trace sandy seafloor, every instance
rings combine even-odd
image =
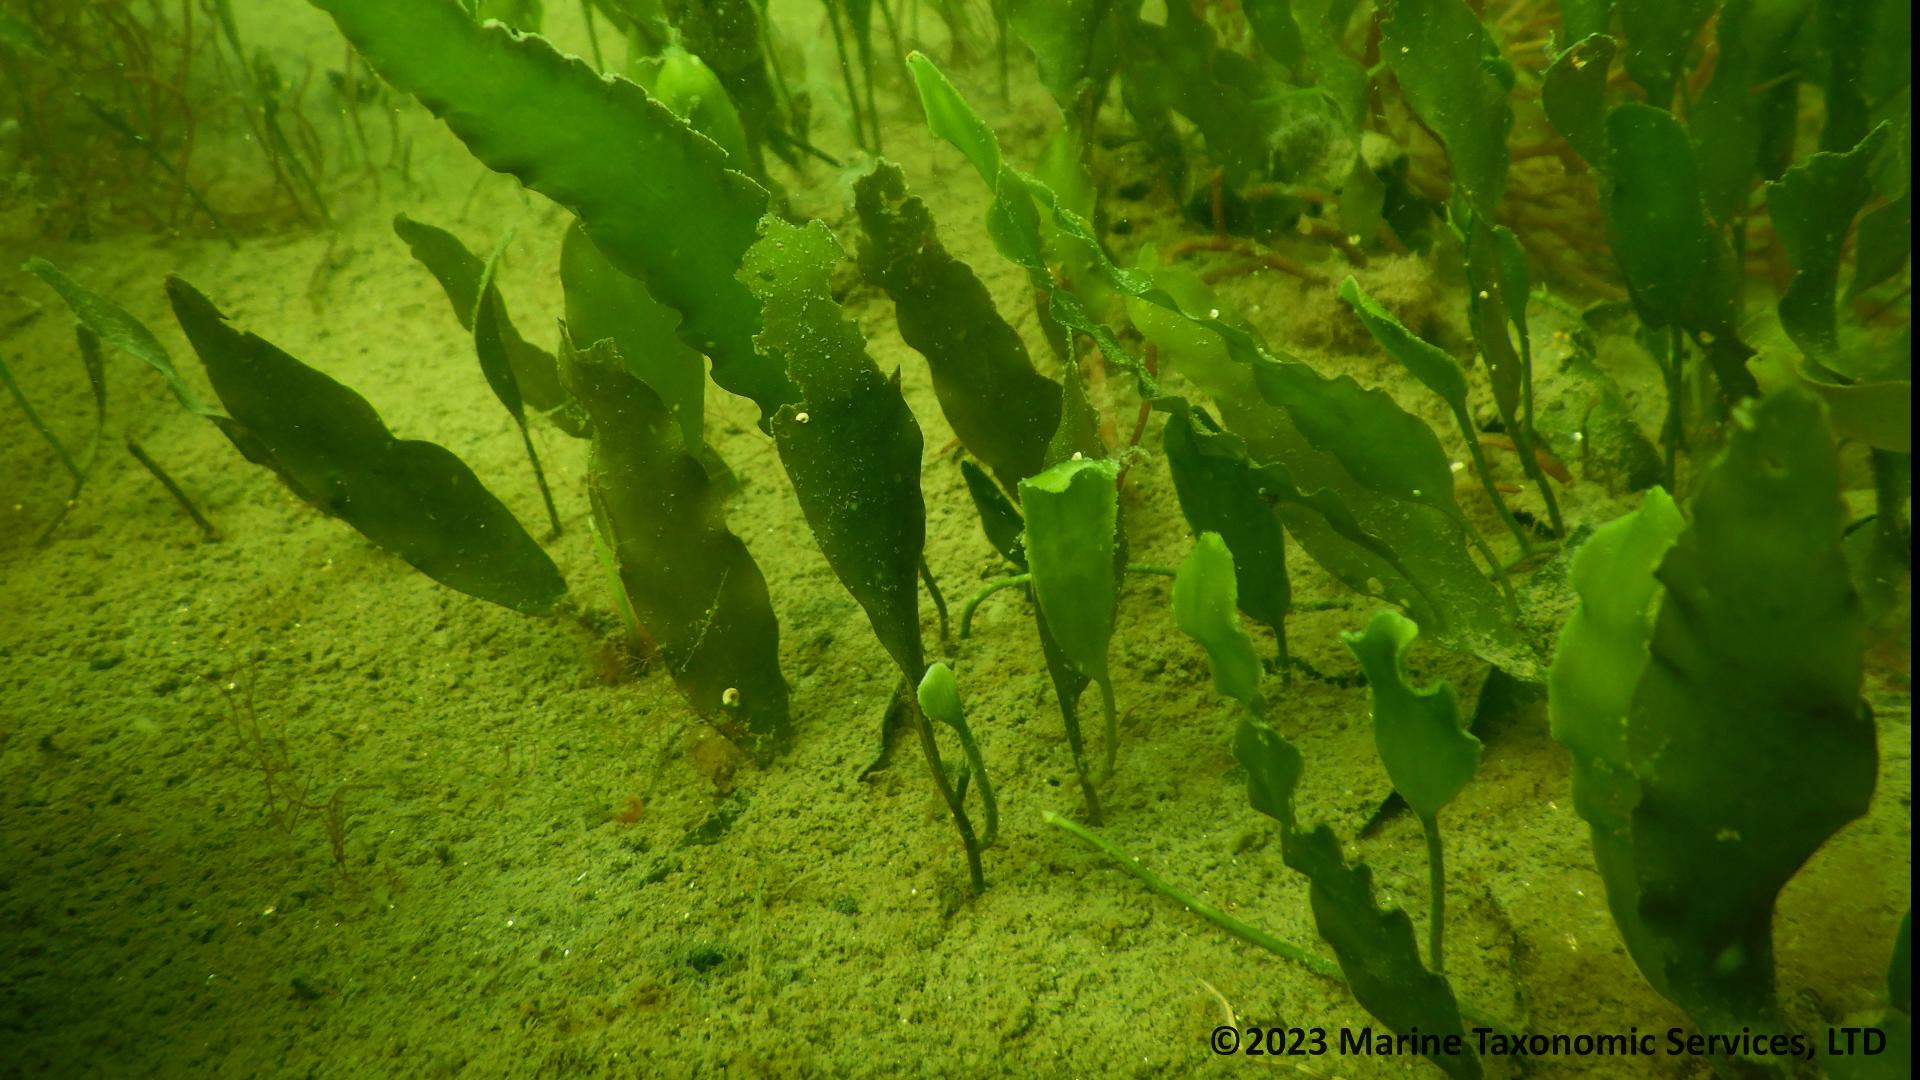
[[[1080,806],[1025,600],[1008,590],[983,605],[972,638],[935,649],[954,663],[1002,803],[1003,837],[987,854],[988,891],[969,899],[956,840],[911,745],[864,782],[892,678],[862,615],[819,557],[751,408],[713,391],[710,431],[746,485],[728,513],[771,581],[800,738],[793,752],[766,770],[733,760],[662,675],[625,660],[586,526],[584,443],[536,430],[567,530],[550,548],[588,622],[530,619],[444,589],[297,500],[124,356],[110,356],[108,438],[85,495],[45,546],[32,540],[66,496],[65,474],[10,402],[0,418],[0,1074],[78,1076],[1169,1076],[1290,1066],[1211,1055],[1208,1032],[1224,1022],[1355,1028],[1369,1021],[1339,986],[1228,937],[1040,820]],[[333,178],[338,227],[255,229],[234,252],[203,230],[53,242],[15,214],[0,262],[0,351],[45,418],[72,445],[84,445],[91,407],[64,308],[16,264],[41,253],[146,320],[202,390],[205,377],[165,308],[161,275],[182,273],[245,327],[359,390],[398,433],[447,445],[536,532],[543,514],[512,423],[492,399],[440,290],[389,230],[396,210],[452,228],[480,251],[517,226],[502,280],[515,321],[532,341],[552,345],[562,210],[479,168],[432,118],[408,104],[398,119],[414,143],[409,177]],[[1537,705],[1490,729],[1480,775],[1447,811],[1450,971],[1463,996],[1541,1032],[1662,1031],[1685,1020],[1643,983],[1613,931],[1559,750]],[[1282,868],[1271,824],[1251,810],[1228,744],[1234,713],[1211,691],[1199,649],[1172,627],[1164,578],[1128,579],[1113,653],[1124,735],[1105,834],[1202,899],[1317,950],[1303,879]],[[1904,641],[1878,651],[1867,689],[1882,733],[1881,779],[1870,816],[1846,828],[1785,892],[1777,930],[1782,1001],[1805,1025],[1873,1009],[1910,874],[1909,741]],[[1296,549],[1293,650],[1327,678],[1269,679],[1275,715],[1309,762],[1301,812],[1352,838],[1386,793],[1353,660],[1334,635],[1362,624],[1375,603],[1340,589]],[[922,362],[897,339],[885,299],[856,286],[847,298],[883,368],[899,368],[925,434],[930,563],[955,602],[1005,570],[978,532]],[[984,191],[956,154],[928,138],[896,86],[883,86],[886,149],[932,206],[948,247],[971,264],[1042,357],[1024,281],[987,244]],[[1233,281],[1227,296],[1271,336],[1327,368],[1385,385],[1461,450],[1441,408],[1395,376],[1322,287],[1266,273]],[[264,811],[261,767],[238,733],[218,687],[251,682],[260,729],[284,740],[286,780],[342,811],[343,862],[318,811],[279,829]],[[1177,564],[1189,544],[1157,447],[1156,419],[1122,506],[1137,561]],[[1387,258],[1353,272],[1405,314],[1459,344],[1458,292],[1415,259]],[[1425,918],[1425,863],[1417,823],[1402,816],[1348,850],[1374,866],[1383,898]],[[1018,158],[1051,122],[1043,97],[998,101],[984,65],[957,70]],[[819,165],[784,177],[801,212],[824,216],[852,246],[843,180]],[[224,534],[209,544],[118,445],[125,432],[165,465]],[[327,22],[298,8],[282,25],[256,31],[284,56],[339,54]],[[1704,1075],[1698,1060],[1536,1062],[1532,1075]],[[1450,678],[1473,705],[1485,665],[1420,646],[1415,679]],[[1327,1057],[1303,1063],[1313,1076],[1429,1075],[1421,1061]],[[1121,206],[1141,239],[1192,234],[1163,194]],[[1633,503],[1585,479],[1564,491],[1570,518],[1598,524]],[[1496,543],[1507,540],[1467,473],[1456,494]],[[821,35],[798,22],[822,96],[834,93]],[[1124,433],[1134,404],[1116,388],[1112,404]],[[1542,351],[1543,398],[1553,396],[1553,353]],[[837,112],[814,129],[840,149]],[[1299,258],[1339,259],[1303,241]]]

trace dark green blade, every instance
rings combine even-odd
[[[1707,1030],[1728,1031],[1776,1019],[1772,918],[1778,893],[1823,842],[1867,810],[1876,777],[1875,724],[1860,697],[1865,645],[1863,613],[1843,556],[1839,463],[1822,407],[1811,395],[1788,390],[1740,411],[1726,454],[1701,481],[1691,523],[1667,553],[1656,576],[1667,591],[1650,639],[1651,659],[1627,714],[1628,761],[1641,786],[1632,812],[1633,860],[1645,923],[1664,943],[1670,995]]]
[[[514,384],[509,392],[552,420],[563,432],[580,437],[586,436],[584,421],[560,386],[555,356],[522,338],[496,285],[488,290],[487,318],[492,325],[476,334],[476,348],[481,351],[482,370],[504,404],[508,403],[498,384],[501,370],[509,373]],[[403,213],[395,216],[393,229],[440,285],[463,329],[474,334],[482,280],[487,277],[488,263],[476,256],[451,232],[412,219]],[[489,358],[485,350],[492,350],[497,354]]]
[[[254,335],[235,330],[211,302],[181,278],[168,277],[167,289],[176,317],[206,367],[209,378],[232,419],[271,466],[296,494],[442,583],[469,594],[529,614],[550,614],[566,594],[566,585],[550,558],[461,460],[436,443],[396,439],[361,395]]]
[[[970,268],[949,254],[939,243],[929,211],[921,200],[907,193],[900,167],[882,160],[855,182],[856,206],[864,233],[858,260],[864,280],[885,290],[894,303],[901,338],[926,358],[941,408],[962,444],[1009,488],[1041,470],[1048,440],[1060,422],[1059,386],[1034,370],[1023,341],[994,308],[991,297]]]
[[[749,251],[742,274],[764,306],[758,345],[769,355],[784,358],[804,395],[801,404],[782,408],[772,422],[773,435],[807,522],[834,572],[866,612],[878,638],[913,686],[926,672],[918,616],[918,571],[925,540],[925,509],[919,482],[923,437],[902,396],[898,376],[884,377],[866,352],[864,337],[832,298],[828,276],[845,255],[823,222],[797,228],[769,215],[763,224],[764,238]]]
[[[658,648],[670,674],[696,711],[764,762],[789,744],[792,736],[787,685],[779,668],[778,627],[764,578],[744,543],[726,527],[721,493],[687,445],[661,397],[631,373],[607,340],[582,351],[563,345],[561,371],[569,389],[591,416],[594,435],[589,477],[596,517],[613,548],[617,574],[634,614]]]

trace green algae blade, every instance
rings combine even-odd
[[[1063,728],[1090,820],[1097,825],[1103,823],[1104,810],[1099,799],[1096,781],[1087,764],[1086,746],[1080,722],[1080,700],[1091,680],[1074,666],[1054,635],[1047,621],[1045,611],[1036,605],[1034,615],[1043,658],[1062,718]]]
[[[1557,0],[1556,6],[1559,11],[1564,31],[1568,38],[1578,40],[1605,30],[1611,18],[1616,0]]]
[[[106,386],[102,347],[108,345],[159,372],[177,402],[191,414],[210,420],[249,460],[265,463],[265,451],[244,427],[201,399],[178,372],[169,353],[145,324],[111,301],[64,274],[44,258],[33,257],[22,267],[51,286],[76,318],[76,341],[94,398],[96,419],[83,466],[74,460],[66,448],[43,423],[9,373],[0,369],[0,376],[34,428],[45,437],[74,481],[64,506],[36,537],[35,544],[45,543],[75,505],[96,461],[106,422]],[[172,491],[171,481],[128,439],[129,450]],[[218,537],[179,492],[172,492],[210,538]]]
[[[1082,87],[1101,87],[1110,79],[1119,61],[1112,0],[1007,0],[1009,23],[1015,35],[1035,56],[1040,81],[1067,113]]]
[[[1290,469],[1276,462],[1256,465],[1261,484],[1274,499],[1287,532],[1326,570],[1356,592],[1399,605],[1439,643],[1480,657],[1525,681],[1537,678],[1540,661],[1514,628],[1510,610],[1464,549],[1451,525],[1425,509],[1392,503],[1342,479],[1326,460],[1299,451],[1291,456],[1298,467]]]
[[[1855,218],[1874,192],[1869,170],[1890,129],[1882,123],[1846,153],[1817,152],[1784,173],[1778,181],[1767,184],[1767,202],[1776,234],[1795,271],[1778,307],[1781,323],[1790,338],[1814,361],[1830,361],[1839,343],[1836,303],[1843,251]]]
[[[1205,648],[1216,691],[1242,705],[1253,717],[1264,715],[1264,703],[1259,690],[1260,664],[1250,639],[1238,624],[1236,614],[1236,560],[1219,533],[1202,532],[1176,576],[1171,594],[1176,625]]]
[[[1025,270],[1038,295],[1047,299],[1043,315],[1065,330],[1086,335],[1112,361],[1137,379],[1143,399],[1155,400],[1161,391],[1144,366],[1089,309],[1087,301],[1059,281],[1048,264],[1048,235],[1066,263],[1082,266],[1098,280],[1081,287],[1114,288],[1127,295],[1137,295],[1152,289],[1148,278],[1115,266],[1105,254],[1090,224],[1037,179],[1006,165],[996,136],[930,58],[916,51],[907,58],[931,131],[961,151],[996,197],[987,214],[987,230],[1001,256]]]
[[[1451,464],[1437,437],[1424,421],[1400,408],[1384,390],[1362,386],[1349,376],[1327,377],[1303,362],[1256,354],[1249,358],[1256,388],[1267,403],[1284,408],[1295,428],[1314,448],[1335,458],[1354,483],[1393,501],[1423,506],[1446,516],[1465,534],[1471,529],[1454,498]]]
[[[1616,49],[1614,40],[1600,32],[1578,40],[1555,58],[1542,78],[1541,101],[1550,123],[1591,167],[1606,169],[1609,159],[1607,136],[1607,78]]]
[[[1399,907],[1380,908],[1376,902],[1371,869],[1366,863],[1347,864],[1334,831],[1323,824],[1310,832],[1296,833],[1283,841],[1283,857],[1288,866],[1311,879],[1310,905],[1318,932],[1335,953],[1353,996],[1367,1011],[1398,1033],[1461,1037],[1461,1054],[1431,1053],[1426,1057],[1452,1080],[1477,1080],[1486,1073],[1466,1032],[1459,1004],[1448,981],[1422,964],[1411,917]]]
[[[1419,816],[1431,818],[1465,786],[1477,768],[1482,743],[1463,727],[1453,687],[1445,681],[1420,689],[1408,681],[1404,658],[1419,630],[1413,622],[1394,611],[1378,611],[1361,633],[1342,632],[1341,637],[1366,674],[1376,746],[1394,788]]]
[[[783,358],[802,398],[775,413],[769,427],[805,518],[829,566],[866,613],[876,637],[898,667],[906,687],[918,687],[927,672],[918,613],[918,584],[925,543],[925,508],[920,487],[922,434],[902,395],[899,376],[885,377],[867,354],[864,337],[831,296],[830,275],[846,255],[822,221],[797,227],[769,214],[761,223],[762,237],[747,253],[739,275],[763,307],[757,343],[767,355]],[[961,837],[974,891],[984,888],[980,847],[963,804],[964,792],[949,781],[927,712],[909,707],[928,768]],[[971,760],[978,755],[962,719],[956,728]],[[990,818],[998,814],[982,786]]]
[[[1297,748],[1268,723],[1250,714],[1245,716],[1236,730],[1233,750],[1237,762],[1247,771],[1249,804],[1255,810],[1272,818],[1283,826],[1282,841],[1286,843],[1298,827],[1298,822],[1293,803],[1293,796],[1304,770],[1304,761]]]
[[[1826,406],[1835,433],[1878,449],[1908,455],[1912,444],[1911,426],[1912,388],[1908,379],[1842,383],[1813,378],[1803,371],[1799,385],[1820,397]]]
[[[1402,606],[1437,642],[1474,654],[1522,678],[1535,678],[1539,660],[1513,630],[1509,609],[1464,548],[1458,524],[1426,507],[1406,504],[1378,494],[1355,482],[1332,455],[1316,450],[1292,424],[1286,411],[1262,401],[1251,387],[1251,372],[1230,364],[1205,373],[1203,363],[1187,363],[1186,370],[1212,392],[1232,430],[1223,430],[1203,411],[1179,402],[1166,406],[1172,417],[1187,416],[1186,430],[1208,458],[1245,462],[1252,472],[1258,498],[1271,503],[1287,533],[1322,567],[1354,591]],[[1170,340],[1145,326],[1149,339],[1162,341],[1163,359]],[[1202,358],[1190,353],[1181,362]]]
[[[1477,215],[1491,218],[1503,195],[1509,163],[1507,141],[1514,119],[1508,100],[1514,77],[1510,64],[1494,56],[1484,26],[1463,0],[1393,0],[1381,7],[1381,55],[1393,70],[1408,103],[1445,146],[1455,184]]]
[[[428,223],[418,221],[400,212],[391,223],[395,233],[408,247],[411,254],[438,282],[463,330],[471,332],[480,294],[480,284],[486,264],[452,233]]]
[[[1607,169],[1614,181],[1606,208],[1614,249],[1636,305],[1650,324],[1663,327],[1682,321],[1682,307],[1708,259],[1708,244],[1694,152],[1684,125],[1665,110],[1636,102],[1615,107],[1607,116],[1609,155]]]
[[[566,593],[566,585],[550,558],[461,460],[435,443],[395,438],[362,396],[256,336],[234,329],[208,299],[177,276],[168,278],[167,291],[177,319],[205,365],[209,378],[257,463],[273,468],[295,493],[319,509],[342,520],[437,581],[468,594],[528,614],[551,614]]]
[[[1867,811],[1876,775],[1875,724],[1860,698],[1865,647],[1864,618],[1843,554],[1839,461],[1821,404],[1809,394],[1787,390],[1737,411],[1727,451],[1700,482],[1690,525],[1666,554],[1656,575],[1666,592],[1650,640],[1650,660],[1628,712],[1627,757],[1640,789],[1630,822],[1643,921],[1664,945],[1668,994],[1708,1030],[1727,1031],[1776,1018],[1772,935],[1774,906],[1781,888],[1832,834]]]
[[[712,358],[715,383],[756,403],[765,417],[796,396],[779,363],[758,353],[752,343],[759,307],[734,276],[768,202],[765,190],[728,166],[724,151],[630,81],[598,75],[585,61],[563,56],[542,38],[515,33],[501,24],[477,25],[454,0],[314,0],[385,80],[422,101],[488,167],[506,173],[578,214],[592,240],[614,264],[644,282],[653,296],[684,314],[679,333],[689,346]]]
[[[765,4],[759,0],[670,0],[665,4],[620,0],[603,6],[603,11],[624,13],[651,49],[666,51],[654,35],[667,32],[671,20],[671,34],[717,78],[741,126],[748,159],[736,166],[757,178],[763,176],[762,148],[770,149],[792,164],[795,150],[806,137],[807,113],[803,107],[789,111],[790,100],[784,85],[777,89],[768,69],[776,47],[781,46],[773,20],[763,18]]]
[[[527,424],[525,398],[515,370],[503,302],[495,285],[498,266],[511,239],[512,229],[501,239],[485,264],[477,288],[479,299],[473,316],[472,339],[483,375],[499,401],[512,417],[519,432],[552,526],[549,539],[560,536],[563,527]],[[555,392],[559,392],[556,369],[553,373]]]
[[[1527,537],[1514,520],[1493,481],[1478,440],[1480,435],[1470,415],[1466,372],[1449,354],[1407,329],[1392,314],[1378,304],[1349,275],[1338,292],[1380,346],[1448,405],[1490,503],[1500,511],[1524,549]],[[1496,275],[1479,294],[1487,299],[1470,298],[1469,307],[1476,342],[1481,342],[1502,419],[1524,448],[1531,444],[1517,417],[1524,375],[1520,359],[1507,335],[1508,316],[1504,297],[1513,291]],[[1495,234],[1475,221],[1469,252],[1482,251],[1495,245]],[[1469,289],[1475,287],[1474,271],[1486,272],[1484,261],[1469,260]],[[1524,296],[1524,265],[1519,269],[1519,294]]]
[[[1798,89],[1793,80],[1777,78],[1792,72],[1799,62],[1801,12],[1763,0],[1726,0],[1712,23],[1714,59],[1709,83],[1687,103],[1686,113],[1699,158],[1704,203],[1711,219],[1721,222],[1735,221],[1748,215],[1753,183],[1770,148],[1789,143],[1795,138]]]
[[[746,133],[739,114],[727,92],[711,68],[697,56],[671,43],[662,54],[650,89],[661,103],[686,120],[693,128],[714,141],[726,154],[730,164],[740,171],[753,174]]]
[[[923,201],[907,192],[900,168],[882,160],[855,181],[855,205],[864,232],[858,262],[865,282],[885,290],[894,304],[901,338],[926,358],[940,406],[961,443],[1009,488],[1042,469],[1047,441],[1060,422],[1060,387],[1034,369],[1024,343],[996,310],[987,291],[969,267],[946,252],[936,236],[932,218]]]
[[[980,467],[969,461],[962,461],[960,466],[966,486],[980,519],[983,531],[990,545],[1009,562],[1024,571],[1028,568],[1023,544],[1024,520],[1009,498],[987,475]]]
[[[1287,570],[1284,537],[1275,510],[1244,450],[1244,443],[1231,442],[1209,427],[1204,414],[1174,411],[1163,428],[1163,446],[1182,511],[1190,527],[1198,534],[1217,535],[1231,553],[1235,604],[1250,617],[1268,626],[1277,635],[1279,659],[1284,666],[1287,654],[1285,618],[1291,605],[1291,588]]]
[[[1093,404],[1081,376],[1078,363],[1068,363],[1064,369],[1060,397],[1060,422],[1047,443],[1044,461],[1050,467],[1072,459],[1107,457],[1107,451],[1100,431],[1101,415]]]
[[[954,146],[973,166],[991,190],[999,185],[1004,162],[996,135],[934,62],[924,54],[916,51],[906,58],[932,133]]]
[[[1117,514],[1116,463],[1107,459],[1079,458],[1063,462],[1020,484],[1021,505],[1026,517],[1025,545],[1037,599],[1055,638],[1073,665],[1083,674],[1097,681],[1109,680],[1107,650],[1113,633],[1118,583],[1115,564]]]
[[[1093,777],[1086,768],[1085,745],[1080,729],[1079,700],[1092,679],[1075,661],[1051,626],[1044,605],[1035,604],[1034,615],[1043,656],[1061,713],[1065,732],[1091,820],[1098,824],[1104,816]],[[1064,367],[1061,389],[1061,421],[1048,444],[1045,461],[1049,468],[1079,460],[1104,458],[1106,452],[1098,428],[1098,416],[1082,383],[1077,362]],[[1126,534],[1116,526],[1110,551],[1115,583],[1124,569]],[[1026,549],[1028,538],[1024,522],[1019,544],[1024,568],[1031,572],[1031,561]],[[1111,716],[1112,698],[1109,682],[1102,682],[1103,703]]]
[[[525,402],[506,343],[504,306],[495,283],[500,260],[510,239],[509,235],[503,237],[485,263],[476,291],[479,298],[473,316],[471,329],[476,353],[483,375],[496,397],[523,430],[525,426]]]
[[[618,577],[635,617],[657,646],[669,673],[695,711],[764,763],[791,743],[792,734],[788,689],[779,666],[779,630],[764,578],[745,544],[726,527],[721,494],[685,441],[679,424],[661,397],[633,374],[605,339],[582,351],[563,343],[561,372],[567,387],[592,417],[594,435],[588,477],[598,529],[611,546]]]
[[[1306,59],[1306,44],[1304,34],[1293,13],[1291,0],[1243,0],[1242,7],[1255,40],[1268,56],[1286,68],[1297,68]]]
[[[1437,815],[1470,781],[1479,764],[1481,742],[1463,727],[1454,688],[1443,680],[1425,689],[1411,685],[1406,672],[1406,654],[1419,631],[1416,625],[1396,611],[1378,611],[1361,633],[1341,633],[1340,637],[1362,666],[1369,692],[1369,709],[1376,749],[1395,791],[1419,818],[1427,847],[1429,878],[1428,960],[1434,973],[1444,973],[1445,887],[1444,848]]]
[[[1168,6],[1164,27],[1132,15],[1124,16],[1127,51],[1121,70],[1127,104],[1136,114],[1173,109],[1199,130],[1211,160],[1220,168],[1224,183],[1236,187],[1267,177],[1273,167],[1275,130],[1280,124],[1284,88],[1271,83],[1264,70],[1233,50],[1218,46],[1218,32],[1190,6],[1174,4]]]
[[[758,345],[769,356],[783,358],[803,397],[773,417],[772,433],[805,518],[832,570],[866,612],[877,637],[912,686],[926,672],[918,613],[918,572],[925,541],[925,509],[919,482],[923,437],[902,395],[898,377],[886,378],[867,354],[864,338],[832,298],[829,277],[845,254],[823,222],[796,227],[769,215],[763,223],[763,238],[748,253],[740,274],[763,306]]]
[[[1611,243],[1637,311],[1650,326],[1684,328],[1700,342],[1718,378],[1722,395],[1730,403],[1758,394],[1757,381],[1746,365],[1753,352],[1741,340],[1739,322],[1739,270],[1728,242],[1706,221],[1696,150],[1685,126],[1667,111],[1634,101],[1614,107],[1607,115],[1608,165],[1607,219]]]
[[[1901,188],[1892,200],[1870,210],[1861,218],[1856,241],[1855,272],[1845,291],[1844,302],[1851,303],[1863,293],[1897,274],[1911,257],[1911,192],[1909,186]]]
[[[1309,905],[1319,934],[1333,950],[1346,983],[1361,1006],[1396,1032],[1466,1036],[1460,1007],[1447,980],[1423,965],[1411,919],[1404,910],[1377,906],[1369,865],[1346,863],[1338,836],[1325,824],[1307,832],[1300,825],[1292,799],[1304,769],[1299,751],[1272,727],[1250,713],[1243,716],[1234,740],[1235,759],[1247,770],[1249,804],[1280,823],[1282,858],[1286,866],[1310,879]],[[1463,1055],[1428,1055],[1445,1074],[1458,1080],[1476,1080],[1485,1073],[1469,1042]]]
[[[1703,26],[1719,5],[1714,0],[1618,0],[1620,22],[1626,44],[1623,59],[1624,70],[1646,91],[1649,103],[1664,110],[1673,102],[1677,85],[1687,68],[1688,53]]]
[[[1368,295],[1352,276],[1347,276],[1339,287],[1339,295],[1353,310],[1375,341],[1423,385],[1440,397],[1456,415],[1465,416],[1468,404],[1468,385],[1465,373],[1452,356],[1409,330]]]
[[[439,283],[463,329],[476,335],[476,349],[491,353],[480,361],[490,385],[500,396],[499,378],[509,374],[514,385],[510,392],[570,435],[585,437],[584,421],[560,385],[555,356],[525,340],[515,326],[496,285],[486,290],[490,330],[476,331],[476,314],[481,310],[482,284],[489,266],[452,233],[433,225],[412,219],[402,212],[394,218],[393,229],[413,255]]]
[[[567,330],[570,340],[587,345],[608,339],[629,370],[659,396],[680,423],[686,447],[703,446],[706,384],[706,365],[702,356],[677,337],[680,314],[653,298],[641,281],[619,270],[603,256],[577,221],[567,231],[562,242],[560,276],[565,298]]]
[[[1107,655],[1115,625],[1120,567],[1116,462],[1077,456],[1061,462],[1020,484],[1020,500],[1026,521],[1024,543],[1041,621],[1041,630],[1064,664],[1049,653],[1048,662],[1071,736],[1077,741],[1077,712],[1072,705],[1085,685],[1074,677],[1090,679],[1100,686],[1106,727],[1106,773],[1112,773],[1117,753],[1117,719]]]
[[[56,292],[72,311],[78,321],[96,336],[101,342],[146,364],[162,376],[178,403],[192,414],[217,420],[225,419],[219,410],[203,402],[177,371],[167,350],[144,324],[121,307],[69,277],[47,260],[34,256],[22,268],[40,278]]]
[[[996,195],[988,216],[988,229],[1001,253],[1027,271],[1037,287],[1050,294],[1053,312],[1067,328],[1084,333],[1139,381],[1143,397],[1156,402],[1165,397],[1157,382],[1071,292],[1058,287],[1048,270],[1040,228],[1043,207],[1056,230],[1097,255],[1093,269],[1124,296],[1162,310],[1220,338],[1230,359],[1253,369],[1259,394],[1270,402],[1294,410],[1298,422],[1335,448],[1362,482],[1419,499],[1457,519],[1445,455],[1430,430],[1379,391],[1362,388],[1350,378],[1327,379],[1300,362],[1273,353],[1248,331],[1220,319],[1218,311],[1190,312],[1147,273],[1117,267],[1104,257],[1088,223],[1060,205],[1045,185],[1005,165],[995,136],[931,61],[917,53],[909,58],[933,131],[962,151]]]
[[[1466,225],[1469,315],[1474,343],[1486,364],[1496,403],[1505,428],[1523,443],[1531,442],[1531,431],[1523,431],[1525,394],[1531,380],[1531,345],[1526,313],[1530,288],[1530,276],[1525,253],[1512,231],[1475,215]]]
[[[1656,988],[1665,993],[1666,977],[1659,947],[1642,922],[1639,907],[1639,885],[1632,868],[1631,815],[1640,795],[1627,754],[1627,720],[1633,695],[1650,660],[1649,643],[1662,589],[1654,573],[1687,523],[1663,488],[1650,489],[1637,509],[1598,528],[1572,556],[1570,583],[1580,603],[1561,630],[1548,676],[1548,712],[1552,737],[1568,750],[1572,765],[1572,794],[1575,810],[1589,824],[1595,857],[1613,917],[1632,956]]]

